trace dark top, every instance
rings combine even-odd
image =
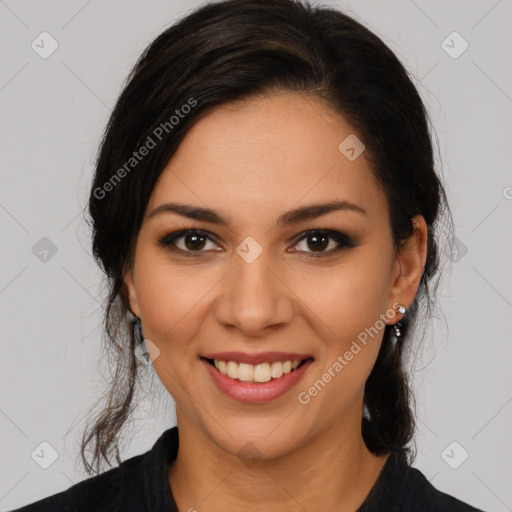
[[[143,454],[131,458],[123,462],[117,467],[78,483],[66,490],[11,512],[167,512],[178,512],[168,481],[168,470],[171,463],[175,460],[178,449],[178,427],[173,427],[163,433],[150,450]],[[408,466],[404,451],[393,451],[389,456],[372,490],[357,512],[407,512],[412,511],[431,512],[482,512],[446,494],[440,492],[431,485],[421,472]]]

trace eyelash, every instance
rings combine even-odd
[[[338,252],[344,248],[353,248],[358,245],[351,237],[343,233],[334,230],[320,229],[314,229],[303,232],[292,245],[296,245],[304,240],[314,236],[324,236],[335,241],[339,245],[335,248],[327,251],[317,253],[313,252],[307,252],[310,258],[325,257]],[[158,244],[172,252],[181,254],[187,257],[200,257],[205,250],[194,251],[179,249],[173,245],[178,239],[183,238],[189,235],[197,235],[206,238],[215,243],[215,240],[210,237],[208,232],[198,229],[182,229],[168,234],[158,240]]]

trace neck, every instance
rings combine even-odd
[[[207,510],[213,512],[231,510],[238,506],[247,512],[265,509],[269,512],[307,510],[336,510],[340,512],[352,512],[360,506],[372,488],[388,456],[375,456],[367,449],[360,432],[360,428],[349,430],[339,423],[299,449],[278,458],[241,462],[240,458],[221,449],[201,430],[191,423],[181,424],[178,413],[179,447],[177,458],[169,470],[169,482],[179,511]]]

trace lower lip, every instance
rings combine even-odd
[[[262,403],[274,400],[280,397],[293,388],[298,382],[313,362],[313,360],[308,360],[298,368],[286,374],[281,377],[264,383],[248,382],[233,379],[223,374],[205,360],[201,358],[201,362],[205,365],[213,380],[224,393],[235,400],[246,403]]]

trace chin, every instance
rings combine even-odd
[[[290,424],[282,420],[287,417],[285,414],[278,417],[256,418],[249,418],[245,419],[237,418],[232,422],[225,422],[221,425],[213,424],[208,427],[208,434],[217,445],[224,451],[229,454],[240,458],[243,463],[261,460],[270,460],[282,457],[299,449],[302,444],[306,444],[306,439],[303,432],[290,429]]]

